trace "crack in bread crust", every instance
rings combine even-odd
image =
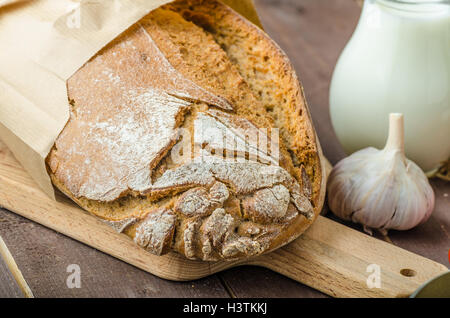
[[[237,21],[239,27],[221,25],[217,20],[214,28],[228,27],[238,35],[242,28],[255,37],[260,32],[228,8],[216,1],[194,1],[182,0],[163,7],[152,12],[101,51],[68,81],[71,117],[47,159],[49,173],[55,185],[86,210],[98,216],[117,230],[131,236],[138,245],[159,256],[172,250],[191,258],[211,261],[240,259],[264,253],[287,243],[302,233],[312,222],[317,214],[314,209],[318,175],[310,173],[316,162],[309,162],[291,155],[293,143],[284,136],[279,140],[273,136],[280,123],[267,112],[267,100],[259,97],[255,87],[259,84],[243,72],[236,57],[217,37],[220,32],[211,33],[212,28],[203,28],[189,21],[193,13],[191,7],[209,12],[209,19],[215,19],[215,13],[226,21]],[[189,147],[189,155],[179,163],[172,159],[180,144]],[[262,48],[270,54],[279,49],[267,38],[262,38],[256,49]],[[179,128],[187,129],[193,137],[190,141],[181,136]],[[309,122],[299,122],[303,132],[312,129]],[[306,108],[301,95],[292,100]],[[286,65],[282,58],[270,62],[276,65]],[[307,137],[312,149],[316,146],[312,138]],[[266,150],[264,144],[276,145]]]

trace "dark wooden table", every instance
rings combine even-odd
[[[36,297],[327,297],[321,293],[301,284],[265,269],[250,266],[235,268],[207,278],[191,282],[172,282],[161,279],[78,242],[5,210],[0,208],[0,233],[9,248],[31,289]],[[332,71],[338,57],[356,25],[360,10],[353,0],[255,0],[259,12],[266,31],[277,41],[290,57],[303,83],[314,121],[325,154],[333,164],[342,158],[344,154],[332,130],[328,109],[328,91]],[[433,216],[426,224],[407,232],[390,232],[389,236],[380,238],[448,266],[448,251],[450,247],[450,184],[439,180],[432,180],[437,202]],[[21,292],[4,263],[0,259],[0,297],[21,297]],[[79,264],[81,271],[81,288],[69,289],[65,283],[68,276],[67,267],[71,264]],[[359,225],[346,224],[359,230]]]

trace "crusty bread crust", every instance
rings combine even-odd
[[[267,114],[273,119],[275,127],[281,129],[282,137],[288,149],[292,160],[296,168],[304,167],[312,182],[314,203],[319,203],[320,191],[322,184],[322,167],[319,154],[320,149],[302,87],[294,69],[287,56],[283,51],[267,34],[223,4],[218,1],[198,0],[189,0],[185,1],[176,1],[165,6],[178,11],[186,20],[191,21],[209,32],[214,38],[237,68],[239,72],[253,92],[255,97],[263,104]],[[301,174],[301,169],[292,172],[299,178]]]
[[[267,35],[226,6],[216,1],[185,0],[172,3],[152,12],[101,51],[75,74],[68,82],[69,99],[72,106],[70,120],[57,140],[47,159],[49,173],[55,186],[85,209],[134,239],[137,244],[158,256],[173,250],[193,259],[212,260],[229,260],[255,256],[286,244],[301,234],[313,221],[318,214],[323,200],[323,177],[320,160],[320,151],[300,84],[286,56]],[[262,140],[270,141],[279,147],[279,155],[272,149],[261,152]],[[181,149],[190,151],[177,161],[172,158]],[[180,137],[179,128],[184,128],[193,138]],[[275,141],[273,128],[280,128],[280,141]]]

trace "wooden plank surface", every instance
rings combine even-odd
[[[23,294],[20,289],[18,284],[17,284],[7,266],[1,257],[0,258],[0,298],[20,298],[24,297]]]
[[[262,267],[252,266],[241,266],[223,272],[219,274],[234,296],[240,298],[268,298],[272,297],[291,298],[325,298],[329,296],[321,292],[268,269]]]
[[[216,276],[210,277],[192,282],[171,282],[156,277],[103,253],[8,211],[2,210],[0,214],[0,232],[9,248],[31,289],[36,297],[228,297],[227,291]],[[66,281],[70,274],[66,271],[71,264],[79,265],[81,272],[81,288],[68,288]]]
[[[214,276],[191,283],[176,283],[162,280],[59,234],[4,210],[0,210],[0,219],[8,220],[0,223],[0,233],[8,245],[36,297],[49,296],[73,296],[90,297],[127,296],[194,297],[198,296],[275,297],[319,297],[323,294],[265,269],[254,267],[235,268]],[[262,21],[267,31],[289,55],[302,80],[315,124],[326,156],[334,163],[344,156],[331,127],[328,112],[328,87],[333,67],[341,50],[350,36],[358,18],[359,8],[351,0],[255,0]],[[437,199],[436,210],[431,220],[421,227],[409,232],[392,232],[389,237],[383,239],[435,260],[448,266],[447,253],[450,246],[449,211],[448,195],[450,191],[450,185],[439,181],[433,181]],[[74,290],[66,288],[67,268],[69,264],[79,264],[82,270],[83,284],[81,289]],[[359,226],[350,225],[358,230]]]
[[[32,292],[22,274],[16,263],[14,258],[9,250],[2,237],[0,235],[0,255],[4,263],[7,267],[9,271],[15,282],[20,289],[24,297],[29,298],[35,298]]]

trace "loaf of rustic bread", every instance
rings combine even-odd
[[[286,56],[265,33],[220,2],[208,0],[185,0],[171,3],[152,12],[113,41],[68,80],[70,119],[58,138],[47,159],[48,170],[54,185],[83,208],[132,238],[139,245],[158,256],[174,250],[191,259],[212,260],[228,260],[254,256],[284,245],[300,235],[313,221],[319,212],[324,185],[318,146],[300,84]]]

